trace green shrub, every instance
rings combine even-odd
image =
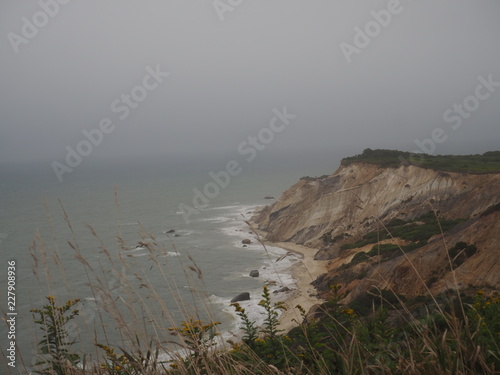
[[[438,155],[418,154],[418,158],[419,162],[415,164],[421,167],[435,170],[453,172],[488,173],[500,171],[500,151],[487,152],[482,155]],[[374,164],[384,168],[397,168],[404,164],[413,164],[414,154],[407,152],[393,150],[379,149],[373,150],[368,148],[364,150],[362,154],[342,159],[341,165],[346,166],[355,163],[363,163]]]
[[[363,262],[368,261],[370,257],[369,256],[366,252],[365,252],[362,251],[356,254],[355,254],[350,263],[350,265],[354,265]]]
[[[454,266],[457,267],[464,263],[466,260],[477,252],[477,248],[475,245],[466,243],[467,242],[460,241],[455,244],[452,248],[450,248],[448,252]]]
[[[69,334],[66,329],[66,324],[79,314],[79,310],[71,310],[73,306],[79,302],[79,299],[71,300],[64,305],[57,307],[54,296],[47,296],[48,304],[44,305],[42,309],[31,309],[34,316],[34,321],[40,328],[44,332],[42,340],[38,343],[39,354],[38,355],[39,359],[34,366],[38,369],[34,373],[45,375],[64,375],[80,364],[80,357],[77,353],[72,353],[68,350],[77,340],[68,341]]]

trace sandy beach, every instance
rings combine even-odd
[[[303,320],[299,310],[294,307],[300,304],[307,312],[313,306],[325,302],[316,297],[316,290],[310,283],[323,273],[327,272],[326,265],[328,261],[319,261],[313,259],[318,249],[310,248],[289,242],[285,242],[273,243],[265,241],[266,245],[278,247],[300,255],[302,260],[292,267],[292,275],[296,281],[297,289],[289,292],[289,296],[285,301],[288,308],[280,317],[280,329],[287,331],[295,327]]]

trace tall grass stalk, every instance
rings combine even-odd
[[[60,363],[63,374],[129,375],[205,374],[209,375],[284,374],[312,375],[349,374],[494,374],[499,370],[500,358],[498,343],[500,333],[494,319],[500,319],[500,297],[478,294],[474,305],[465,303],[458,288],[454,289],[458,302],[458,312],[450,303],[449,310],[441,306],[408,254],[400,247],[401,252],[427,293],[435,308],[423,317],[417,317],[409,304],[395,292],[389,289],[397,303],[392,303],[382,289],[375,289],[371,292],[380,303],[380,307],[372,306],[369,314],[360,317],[344,303],[340,288],[335,285],[325,303],[316,309],[316,317],[297,307],[302,318],[290,332],[279,332],[277,311],[285,306],[280,303],[271,303],[269,291],[264,289],[261,305],[267,315],[263,327],[257,327],[238,305],[234,306],[246,330],[242,341],[223,342],[220,338],[214,311],[208,297],[203,272],[192,256],[168,258],[168,249],[140,225],[140,239],[145,245],[151,265],[148,269],[131,261],[127,255],[130,249],[123,237],[119,225],[116,239],[119,251],[111,251],[91,225],[87,226],[90,235],[97,240],[100,257],[92,261],[83,253],[69,216],[61,204],[62,216],[72,238],[66,243],[82,266],[95,307],[94,316],[89,322],[74,314],[75,327],[66,326],[71,340],[90,343],[92,348],[83,346],[76,349],[79,356],[86,359],[81,365]],[[71,274],[64,266],[64,258],[69,255],[58,248],[57,230],[52,229],[52,246],[48,245],[40,233],[36,234],[32,249],[35,276],[41,285],[39,290],[76,300]],[[190,299],[184,298],[178,280],[172,277],[174,268],[182,269],[185,281],[190,287]],[[456,285],[456,276],[442,229],[443,246]],[[165,295],[175,303],[175,312],[166,306]],[[27,374],[32,370],[29,358],[23,368]],[[89,309],[81,300],[74,308]],[[262,238],[254,231],[258,240],[269,254]],[[120,213],[116,187],[117,223]],[[111,332],[116,332],[121,339],[111,340]],[[152,279],[152,273],[160,276],[161,282]],[[380,219],[380,226],[393,238]],[[2,362],[7,374],[13,372]],[[50,226],[54,225],[49,213]],[[40,342],[37,331],[35,339]],[[174,243],[171,250],[177,251]]]

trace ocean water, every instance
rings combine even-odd
[[[221,321],[220,329],[226,339],[238,332],[239,323],[229,301],[240,292],[250,292],[252,300],[242,303],[252,318],[261,322],[263,318],[257,305],[264,283],[272,281],[271,291],[284,286],[295,287],[289,270],[298,257],[278,248],[269,247],[265,249],[254,238],[244,221],[250,219],[256,207],[271,203],[263,197],[270,195],[276,197],[302,176],[327,173],[333,171],[291,163],[262,163],[236,177],[203,207],[199,207],[187,223],[179,209],[180,203],[193,206],[194,189],[202,190],[212,180],[208,173],[223,170],[225,163],[218,160],[199,162],[127,163],[80,167],[60,183],[44,168],[29,166],[0,168],[0,278],[2,315],[7,312],[6,280],[7,261],[16,260],[16,344],[27,366],[33,361],[36,342],[41,339],[40,331],[33,323],[31,309],[40,307],[47,301],[43,298],[50,294],[61,304],[70,299],[79,298],[80,317],[68,327],[71,337],[77,339],[80,352],[95,352],[94,341],[122,346],[130,339],[124,332],[132,331],[141,322],[145,331],[163,338],[165,334],[159,327],[178,325],[189,316]],[[8,347],[6,327],[2,324],[0,340],[2,348]],[[120,330],[113,315],[113,308],[123,313]],[[260,278],[249,277],[250,270],[259,270]],[[246,238],[252,239],[252,244],[244,247],[241,241]],[[277,300],[285,296],[273,295]],[[155,243],[148,247],[143,242]],[[164,342],[172,339],[165,336]]]

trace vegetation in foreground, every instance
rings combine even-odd
[[[474,294],[451,291],[438,298],[419,298],[409,301],[388,291],[373,291],[366,296],[364,302],[358,301],[350,306],[341,305],[340,285],[332,285],[330,297],[314,314],[308,316],[301,306],[296,306],[304,320],[285,335],[278,328],[279,311],[285,309],[283,302],[272,303],[269,291],[265,286],[260,304],[265,315],[264,325],[259,328],[251,321],[243,308],[237,303],[232,304],[241,320],[244,335],[241,342],[230,342],[231,350],[216,349],[218,333],[216,329],[218,322],[203,323],[193,319],[186,321],[179,327],[172,327],[170,331],[181,338],[187,354],[166,360],[159,359],[163,350],[160,344],[151,342],[144,348],[138,339],[136,345],[128,350],[96,344],[103,351],[100,365],[84,364],[81,357],[70,350],[72,342],[67,342],[65,324],[77,315],[79,311],[71,309],[79,301],[69,301],[61,307],[56,306],[53,296],[47,297],[49,303],[40,310],[33,311],[41,316],[36,320],[45,334],[39,345],[41,359],[38,364],[38,374],[101,374],[105,375],[174,374],[475,374],[495,374],[500,367],[500,295],[495,291],[476,290]]]
[[[240,319],[243,336],[240,340],[224,342],[217,329],[219,322],[209,319],[201,319],[202,311],[191,310],[192,305],[182,306],[184,321],[177,327],[165,308],[154,311],[155,303],[162,303],[153,286],[141,273],[138,267],[134,268],[134,277],[126,277],[126,262],[116,264],[103,244],[101,250],[110,259],[110,267],[120,265],[125,268],[117,276],[126,292],[117,298],[105,288],[110,284],[103,284],[82,256],[77,241],[67,242],[89,272],[89,284],[102,300],[104,310],[98,310],[90,331],[117,329],[125,339],[121,344],[112,342],[94,333],[94,353],[76,348],[77,340],[74,332],[89,332],[89,326],[75,327],[83,303],[75,298],[59,306],[53,296],[48,296],[45,305],[32,311],[34,320],[42,334],[37,347],[37,360],[25,371],[46,375],[123,375],[260,374],[264,375],[277,374],[321,375],[332,374],[460,374],[497,374],[500,368],[500,293],[487,285],[479,289],[451,290],[438,296],[427,295],[409,299],[390,290],[371,290],[348,305],[343,304],[340,285],[331,285],[325,303],[308,313],[300,306],[293,307],[298,313],[297,326],[288,332],[280,331],[278,321],[280,311],[287,308],[282,302],[272,302],[269,290],[265,287],[259,305],[265,318],[261,328],[251,319],[239,303],[232,306]],[[178,294],[156,256],[166,254],[165,248],[158,249],[153,238],[144,238],[152,261],[165,276],[165,285],[172,289],[173,297]],[[460,262],[475,250],[471,244],[457,243],[447,251],[454,262]],[[100,314],[109,314],[115,317],[117,324],[114,328],[104,324]],[[194,264],[183,269],[193,271],[202,283],[203,273]],[[134,312],[134,304],[128,301],[135,301],[147,310],[141,314]],[[144,289],[150,289],[152,298],[147,301],[135,297],[144,296]],[[118,301],[122,301],[131,313],[126,315],[119,308]],[[172,334],[180,350],[172,351]],[[396,231],[401,223],[394,222],[391,228]],[[45,247],[41,253],[46,259],[49,254]],[[400,235],[424,235],[420,232],[412,234],[404,232]],[[410,230],[413,226],[407,225],[403,231]],[[34,252],[35,266],[38,258]],[[420,223],[417,228],[426,228]]]

